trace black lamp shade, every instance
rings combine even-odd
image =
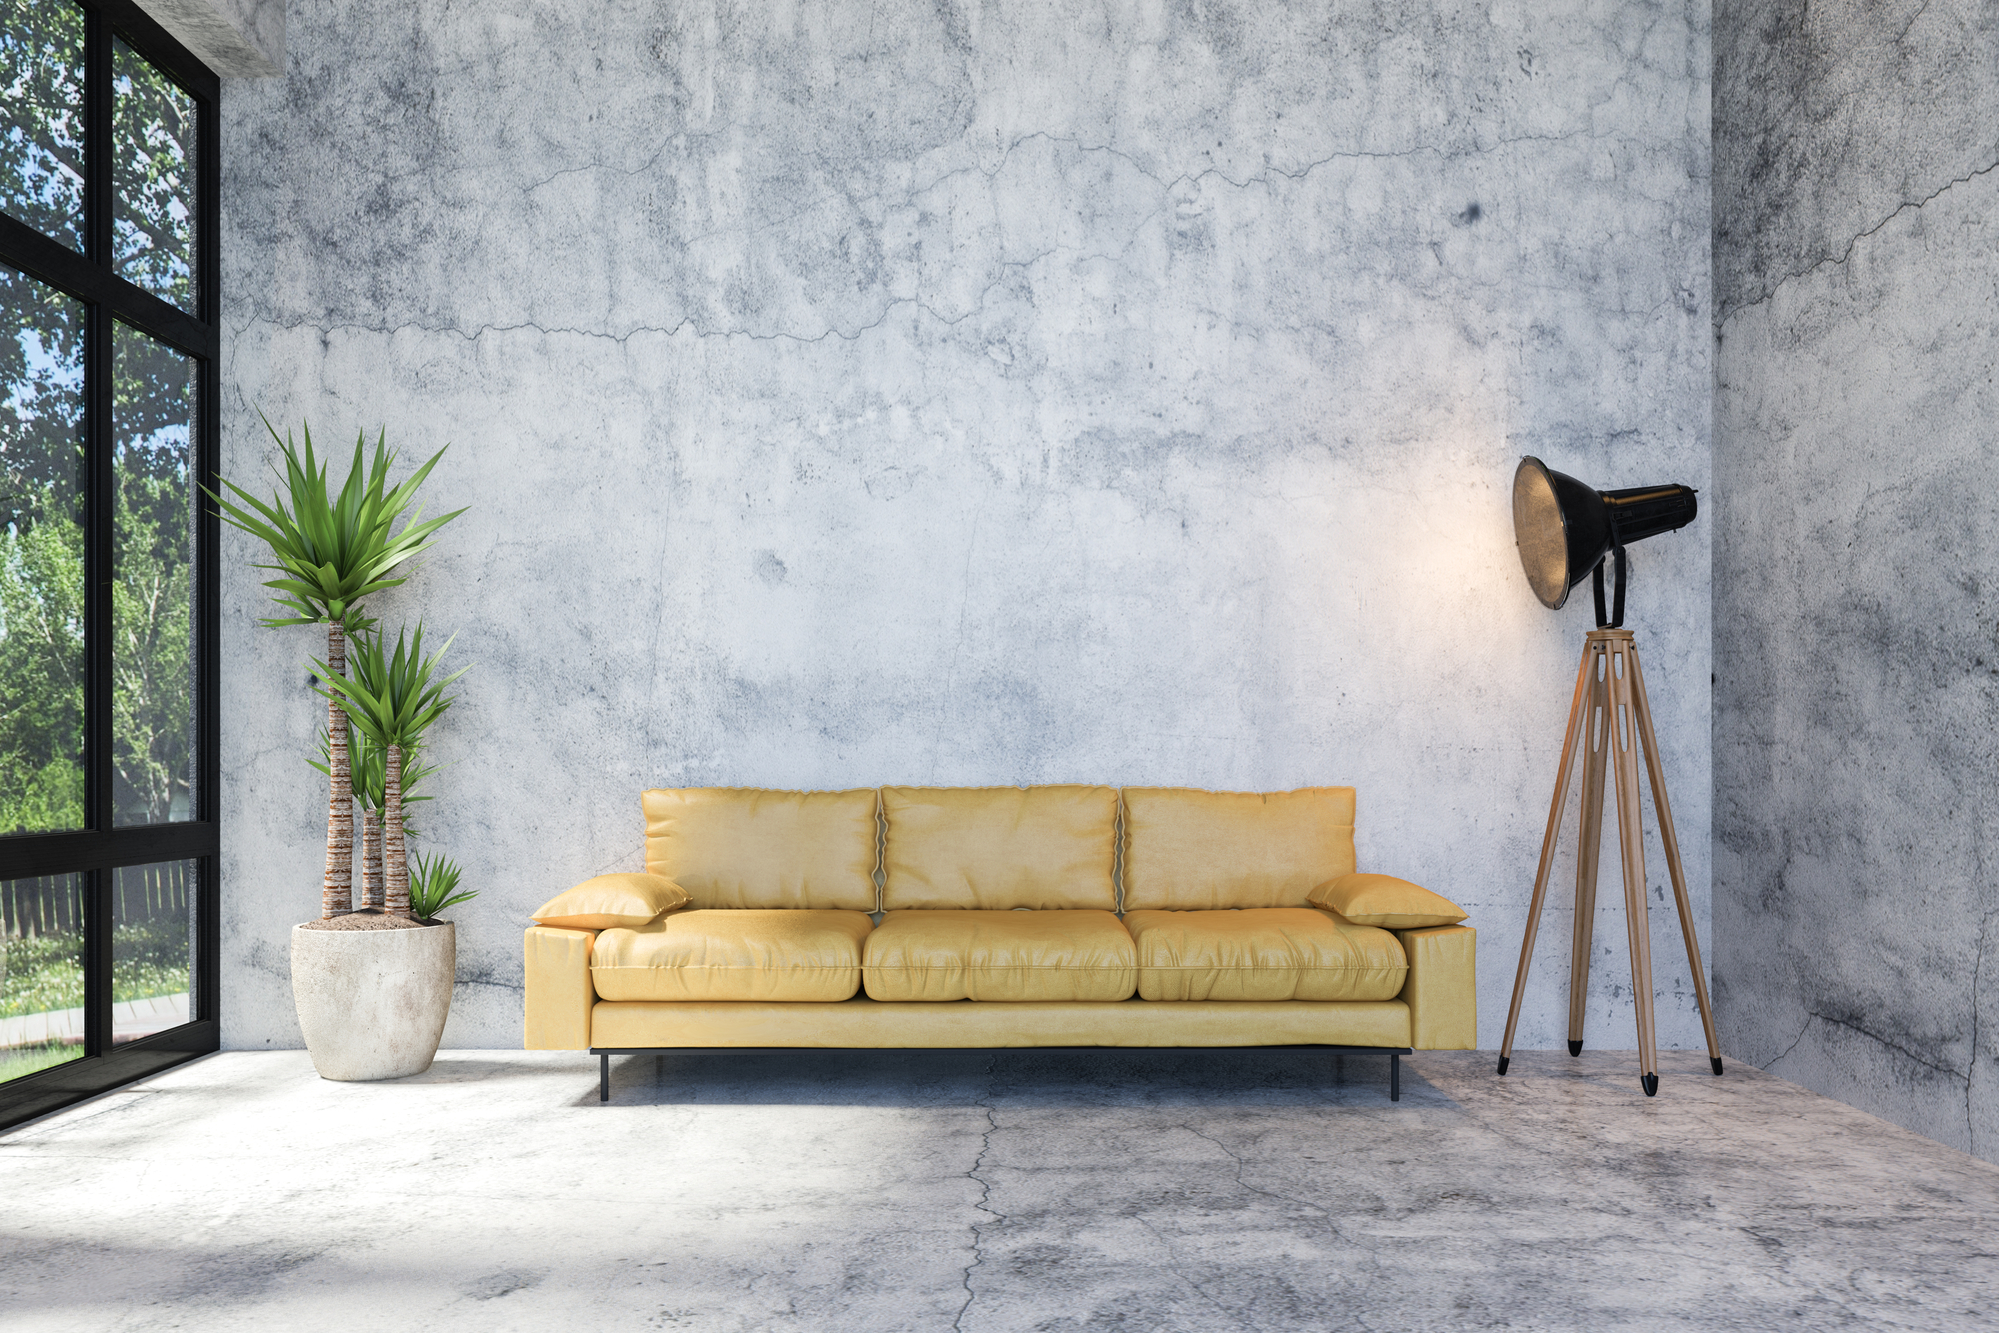
[[[1688,525],[1699,513],[1695,491],[1677,484],[1600,492],[1528,456],[1521,459],[1514,478],[1513,505],[1516,542],[1525,573],[1538,599],[1550,609],[1561,609],[1571,588],[1590,575],[1611,549]]]

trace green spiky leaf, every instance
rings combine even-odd
[[[456,904],[478,896],[475,890],[458,891],[462,873],[455,862],[443,856],[418,854],[410,858],[410,900],[413,915],[420,919],[434,919],[444,910]]]
[[[348,655],[349,676],[341,678],[320,661],[312,662],[326,686],[315,691],[332,700],[347,714],[355,730],[384,751],[393,746],[409,751],[420,747],[425,732],[456,700],[444,691],[470,668],[462,668],[448,676],[439,676],[440,662],[452,641],[427,657],[422,652],[423,627],[420,621],[411,635],[400,632],[392,655],[380,633],[357,635]]]
[[[241,504],[209,490],[225,521],[265,543],[272,559],[253,566],[279,576],[266,582],[276,604],[291,614],[264,618],[258,623],[270,627],[314,623],[341,624],[354,633],[374,626],[359,614],[359,601],[373,593],[402,584],[408,576],[392,576],[399,566],[430,547],[434,533],[465,510],[426,520],[411,506],[418,488],[446,451],[441,449],[398,486],[388,486],[388,474],[397,457],[380,434],[370,458],[364,436],[358,434],[350,470],[337,495],[330,494],[327,468],[315,455],[308,426],[300,449],[264,422],[283,459],[278,491],[268,503],[230,480],[221,483]]]

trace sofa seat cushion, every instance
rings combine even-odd
[[[1128,913],[1123,920],[1138,949],[1138,994],[1147,1001],[1379,1001],[1395,998],[1403,988],[1409,966],[1399,940],[1387,930],[1338,922],[1329,914],[1309,907],[1186,911],[1142,910]]]
[[[1137,982],[1137,959],[1132,939],[1114,914],[1103,910],[905,910],[888,912],[867,939],[863,959],[867,995],[877,1001],[1121,1001],[1133,996]]]
[[[604,930],[596,937],[590,972],[597,996],[610,1001],[764,1001],[827,1002],[851,999],[859,991],[862,944],[871,930],[871,916],[861,911],[797,909],[700,909],[674,912],[645,927]]]

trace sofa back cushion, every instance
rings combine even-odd
[[[689,894],[689,908],[876,910],[874,874],[878,858],[877,798],[872,789],[831,792],[803,792],[744,788],[651,789],[643,794],[648,872],[669,877]]]
[[[1235,908],[1305,907],[1311,889],[1329,879],[1355,871],[1353,832],[1356,793],[1352,787],[1322,787],[1275,793],[1230,793],[1181,788],[1124,788],[1124,910],[1211,910]]]
[[[960,788],[885,787],[881,792],[885,832],[883,910],[918,909],[1003,910],[1017,908],[1115,911],[1116,789],[1102,786],[1053,785],[1032,787]]]

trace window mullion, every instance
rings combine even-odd
[[[191,812],[196,821],[213,822],[219,818],[219,557],[220,531],[219,506],[207,495],[220,491],[220,386],[217,354],[212,350],[197,361],[197,422],[194,461],[201,497],[197,503],[195,545],[196,648],[195,653],[197,720],[196,801]],[[221,328],[219,235],[220,197],[219,97],[205,96],[197,98],[197,313],[212,332]]]
[[[113,555],[115,504],[111,445],[113,434],[113,315],[100,301],[87,307],[84,362],[85,534],[85,825],[102,831],[112,827],[112,713]],[[113,269],[113,139],[112,34],[109,24],[94,9],[87,12],[85,55],[85,232],[88,260],[105,271]],[[110,875],[95,869],[86,874],[85,970],[86,1054],[103,1055],[111,1048],[113,943]]]
[[[85,535],[85,704],[86,828],[108,829],[112,826],[111,759],[111,592],[114,503],[110,452],[113,422],[112,315],[103,303],[94,300],[87,306],[84,361]],[[86,17],[86,236],[90,262],[102,268],[111,268],[113,233],[111,34],[109,26],[94,9]]]
[[[112,195],[113,188],[111,151],[113,106],[112,73],[112,29],[95,7],[85,10],[85,227],[86,257],[108,270],[112,267],[113,208]]]

